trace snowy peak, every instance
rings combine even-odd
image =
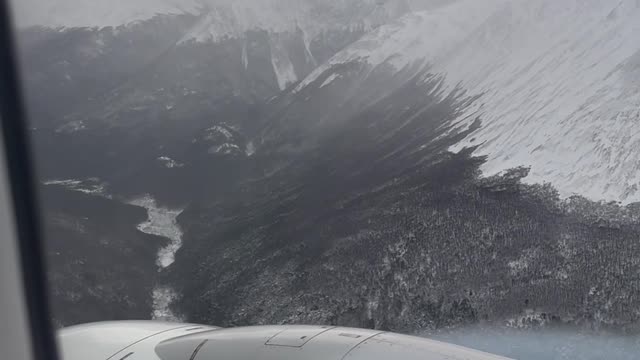
[[[384,1],[366,0],[351,1],[337,0],[330,1],[312,0],[240,0],[232,1],[210,0],[205,2],[200,12],[201,20],[191,33],[185,35],[185,40],[195,39],[201,41],[215,41],[227,37],[238,37],[251,30],[264,30],[271,33],[293,32],[300,30],[307,36],[311,38],[328,30],[339,28],[358,28],[371,29],[386,23],[409,12],[411,8],[406,0],[388,0]]]
[[[481,96],[459,118],[458,125],[466,126],[479,117],[482,121],[481,128],[451,149],[457,151],[470,146],[478,146],[477,154],[489,156],[483,170],[487,176],[518,166],[532,167],[527,182],[552,182],[565,196],[577,193],[597,200],[640,201],[640,91],[640,42],[640,3],[636,0],[611,1],[599,0],[463,0],[433,9],[411,13],[393,23],[378,28],[336,55],[299,84],[294,91],[300,91],[321,78],[330,78],[340,64],[362,62],[374,68],[381,66],[399,71],[414,66],[419,66],[443,77],[449,90],[459,85],[471,96]]]
[[[432,64],[436,58],[441,57],[461,45],[462,41],[468,38],[472,32],[494,15],[498,7],[505,4],[508,0],[487,0],[458,2],[432,10],[409,13],[399,20],[373,30],[360,40],[334,56],[329,62],[318,68],[295,89],[298,91],[317,79],[320,75],[335,65],[356,61],[364,61],[374,67],[384,64],[391,65],[397,70],[416,63]],[[464,19],[459,18],[461,13],[466,14]]]
[[[265,31],[269,34],[272,66],[280,89],[283,90],[305,76],[308,72],[297,71],[287,49],[286,39],[281,38],[280,34],[297,34],[302,37],[306,51],[306,63],[317,65],[317,61],[310,50],[310,42],[325,33],[333,31],[353,31],[366,32],[389,22],[411,11],[411,7],[406,0],[387,0],[383,1],[365,0],[356,1],[284,0],[256,0],[216,1],[211,0],[205,3],[199,13],[199,19],[189,32],[184,35],[180,42],[217,42],[226,38],[245,38],[248,31]],[[246,44],[241,60],[244,66],[248,67]]]

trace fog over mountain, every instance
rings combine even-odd
[[[366,0],[138,1],[93,3],[70,0],[36,3],[32,0],[16,5],[21,53],[43,192],[57,191],[44,202],[51,244],[58,250],[70,230],[86,244],[81,253],[51,254],[56,285],[71,275],[68,263],[122,286],[121,292],[131,294],[111,316],[119,318],[171,312],[176,317],[223,326],[274,323],[327,323],[422,333],[482,324],[512,329],[567,328],[590,332],[637,333],[640,310],[640,206],[640,80],[638,76],[640,4],[635,0],[466,0],[450,1]],[[128,281],[88,258],[121,242],[137,244],[149,234],[171,234],[173,262],[158,269],[141,245],[129,250],[136,281]],[[145,198],[148,214],[170,227],[142,234],[118,228],[117,237],[101,224],[122,206],[132,212],[122,224],[144,223],[131,208]],[[56,303],[109,310],[110,299],[100,304],[94,286],[88,290],[57,291]],[[61,325],[84,320],[60,305],[56,316]],[[162,311],[154,307],[159,293],[153,289],[168,290]],[[168,248],[157,242],[150,246],[153,255]],[[84,219],[82,210],[88,207],[97,215]],[[140,297],[141,283],[148,295]]]
[[[188,0],[184,1],[168,0],[143,0],[104,2],[91,2],[80,0],[57,0],[46,2],[38,0],[26,0],[15,4],[16,21],[21,27],[36,26],[61,27],[101,27],[126,25],[133,22],[147,20],[159,15],[171,15],[188,13],[196,15],[221,15],[216,19],[222,23],[237,25],[245,29],[258,28],[282,29],[291,26],[297,21],[303,26],[319,25],[335,21],[335,17],[349,16],[348,9],[356,9],[367,12],[375,12],[379,7],[393,11],[404,11],[435,6],[445,1],[423,0],[387,0],[383,1],[367,0],[350,1],[340,0],[304,0],[300,1],[284,0],[241,0],[237,1],[225,0]]]

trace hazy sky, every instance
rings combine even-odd
[[[55,26],[99,26],[118,25],[126,22],[149,18],[158,13],[178,13],[186,11],[192,11],[196,9],[197,0],[110,0],[106,1],[86,0],[11,0],[14,10],[15,23],[21,27],[34,25]]]
[[[18,26],[23,27],[37,25],[56,27],[61,26],[72,27],[77,26],[81,27],[106,26],[119,25],[127,22],[149,18],[158,13],[164,14],[171,13],[196,12],[203,2],[209,4],[228,3],[232,2],[249,4],[253,1],[262,6],[270,2],[276,3],[280,0],[107,0],[11,0],[14,7],[15,21]],[[393,2],[406,1],[415,9],[424,9],[450,2],[456,0],[295,0],[302,2],[306,1],[323,2],[349,2],[360,1]],[[285,2],[289,0],[281,0]]]

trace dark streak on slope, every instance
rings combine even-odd
[[[348,85],[337,85],[324,94],[317,84],[313,94],[300,93],[277,110],[255,164],[259,171],[219,202],[199,201],[180,217],[186,231],[184,248],[178,254],[173,276],[183,295],[179,306],[191,319],[224,326],[276,323],[324,323],[406,331],[440,328],[484,321],[500,322],[534,313],[548,323],[567,322],[592,326],[616,325],[632,332],[638,319],[633,309],[640,309],[637,276],[640,266],[634,255],[640,253],[638,222],[628,221],[616,228],[601,226],[567,211],[554,189],[547,185],[522,185],[519,180],[529,172],[518,168],[502,176],[481,179],[479,168],[484,159],[471,156],[472,148],[453,155],[445,149],[465,136],[465,131],[448,134],[446,125],[460,106],[474,100],[457,91],[450,95],[424,96],[441,84],[437,77],[418,86],[422,74],[407,78],[377,78],[378,84],[390,84],[383,96],[371,101],[366,93],[353,95],[339,108],[343,118],[325,117],[334,107],[322,112],[306,111],[350,92]],[[598,286],[598,293],[591,294],[591,286]],[[603,304],[611,299],[613,306]]]

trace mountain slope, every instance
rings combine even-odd
[[[594,43],[622,51],[597,63],[611,70],[611,79],[636,49],[621,29],[632,28],[635,4],[622,3],[626,17],[609,16],[613,7],[604,2],[584,1],[557,3],[544,0],[525,2],[495,0],[486,2],[462,1],[431,11],[413,13],[374,30],[341,51],[299,83],[269,102],[262,114],[260,131],[251,139],[257,145],[246,174],[221,198],[197,198],[181,217],[186,240],[173,269],[175,286],[184,294],[177,306],[191,318],[231,325],[270,323],[328,323],[407,331],[445,328],[485,322],[517,327],[567,325],[638,332],[638,206],[596,202],[611,198],[633,202],[633,182],[611,170],[587,182],[594,168],[608,169],[608,158],[589,157],[591,142],[579,141],[583,131],[611,138],[611,161],[635,167],[634,149],[611,128],[597,130],[598,118],[584,116],[581,124],[568,123],[563,112],[547,114],[563,100],[570,115],[603,89],[569,71],[564,79],[556,72],[590,65],[605,53],[574,55],[569,49]],[[583,160],[563,183],[562,173],[574,169],[554,163],[563,153],[561,147],[536,148],[554,141],[572,145]],[[598,34],[606,34],[611,20],[620,37],[570,35],[563,39],[556,33],[583,26]],[[616,114],[625,108],[605,97],[599,108]],[[570,102],[572,86],[578,87],[582,103]],[[524,154],[511,162],[502,160],[503,153]],[[558,131],[568,125],[577,139]],[[549,139],[531,136],[537,131],[549,133]],[[625,84],[628,78],[618,74],[616,85]],[[597,201],[570,196],[575,191]],[[544,166],[534,162],[543,153]],[[510,77],[510,67],[521,69]],[[597,68],[593,76],[605,76]],[[551,96],[548,89],[561,89]],[[578,186],[567,181],[585,181]]]
[[[636,1],[571,0],[562,2],[547,0],[523,1],[490,0],[486,1],[460,1],[435,10],[413,13],[392,24],[379,28],[334,56],[327,64],[318,68],[293,91],[299,91],[321,77],[325,79],[345,63],[362,62],[373,68],[385,66],[397,70],[412,67],[427,67],[430,73],[443,76],[447,89],[459,86],[469,94],[481,97],[461,115],[457,122],[463,125],[480,117],[484,126],[451,149],[458,151],[464,147],[479,145],[476,154],[489,156],[482,169],[488,176],[517,165],[532,166],[532,171],[526,181],[532,183],[551,181],[565,196],[577,193],[594,199],[618,200],[627,203],[640,200],[638,163],[640,134],[638,126],[640,99],[638,93],[638,46],[640,7]]]
[[[638,207],[597,204],[578,197],[562,201],[551,185],[522,185],[521,181],[530,171],[525,168],[510,169],[503,176],[483,177],[479,169],[487,159],[472,155],[473,148],[454,153],[446,150],[478,128],[479,122],[467,129],[455,129],[451,122],[474,100],[458,92],[441,92],[442,78],[433,77],[424,84],[426,74],[402,75],[384,70],[366,81],[345,101],[351,78],[337,79],[331,90],[321,86],[325,79],[298,92],[292,100],[285,95],[276,106],[262,143],[250,160],[252,170],[215,201],[205,197],[195,200],[179,219],[185,231],[184,244],[171,271],[174,284],[183,296],[176,306],[190,318],[226,325],[281,323],[312,323],[335,324],[409,332],[463,326],[472,323],[507,324],[512,327],[569,326],[637,332],[638,300]],[[344,76],[366,73],[369,68],[356,66],[340,72]],[[379,92],[373,78],[386,85],[386,92]]]
[[[258,128],[260,113],[267,101],[311,72],[315,67],[364,34],[368,29],[402,13],[403,9],[378,5],[371,1],[323,3],[312,1],[292,3],[282,0],[262,4],[264,11],[250,10],[248,2],[222,2],[198,8],[197,13],[163,14],[160,8],[149,7],[138,21],[114,23],[117,27],[81,27],[71,19],[61,18],[62,28],[30,27],[20,32],[20,40],[33,133],[37,145],[41,172],[46,179],[57,179],[98,177],[112,184],[118,191],[131,195],[148,192],[182,203],[189,201],[188,189],[201,190],[201,186],[193,187],[195,178],[207,182],[202,166],[215,168],[222,157],[248,154],[251,145],[247,140]],[[226,129],[235,135],[228,141],[208,133],[210,129]],[[169,158],[187,166],[167,170],[157,159]],[[227,15],[228,26],[212,20],[213,14]],[[153,180],[163,173],[168,183],[159,184]],[[328,15],[310,22],[311,12]],[[251,23],[252,16],[258,16],[262,21]],[[327,16],[333,13],[343,13],[339,18]]]
[[[411,332],[486,322],[518,327],[559,324],[637,332],[640,312],[638,242],[640,231],[638,205],[598,202],[607,198],[631,203],[637,198],[636,51],[637,3],[580,0],[340,1],[243,0],[211,2],[193,12],[159,15],[151,7],[137,21],[80,28],[31,28],[22,33],[29,42],[25,49],[27,88],[39,98],[31,103],[41,174],[53,180],[99,177],[118,198],[150,193],[162,203],[187,207],[178,219],[185,232],[183,246],[167,273],[182,297],[175,305],[193,321],[225,325],[272,323],[325,323],[371,327]],[[597,201],[568,196],[576,192]]]

